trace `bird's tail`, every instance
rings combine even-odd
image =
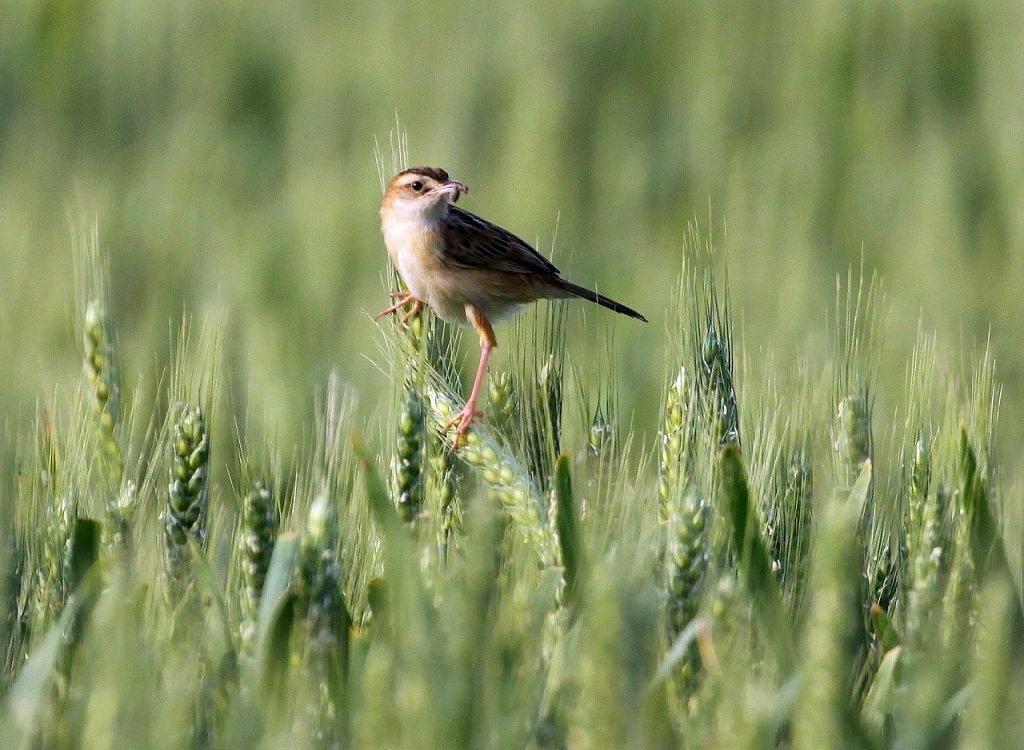
[[[594,302],[615,312],[646,322],[648,321],[642,314],[625,305],[615,301],[596,292],[563,279],[558,279],[556,288],[565,293],[565,296],[574,296]]]

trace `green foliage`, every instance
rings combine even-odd
[[[556,525],[564,575],[567,597],[570,602],[574,601],[584,583],[582,579],[585,569],[584,551],[577,506],[573,493],[569,464],[569,456],[563,452],[556,461],[554,479],[556,503]]]
[[[580,9],[561,4],[372,6],[15,0],[0,29],[0,406],[0,744],[4,747],[413,747],[649,748],[668,747],[1015,747],[1024,731],[1021,452],[1024,225],[1013,208],[1024,204],[1018,9],[963,1],[698,4],[611,0]],[[377,356],[367,315],[381,308],[383,252],[372,215],[379,196],[367,147],[394,123],[396,111],[418,148],[393,135],[396,164],[436,162],[473,185],[470,207],[536,242],[572,278],[642,308],[653,324],[634,327],[576,303],[543,304],[501,329],[483,416],[456,453],[444,428],[466,391],[458,379],[472,346],[429,314],[380,326]],[[890,303],[852,271],[828,300],[832,277],[859,262],[887,278]],[[267,421],[258,441],[245,434],[254,403]],[[995,356],[1008,389],[999,432]],[[709,226],[719,251],[690,224],[710,206]],[[69,206],[77,253],[66,257]],[[561,240],[547,242],[555,214]]]
[[[663,413],[653,446],[637,450],[633,432],[618,436],[613,378],[591,378],[568,359],[561,313],[534,313],[517,329],[529,337],[494,390],[499,405],[523,399],[524,409],[504,409],[475,423],[457,452],[443,427],[460,406],[440,326],[428,318],[382,328],[398,424],[360,439],[351,398],[332,375],[317,410],[312,440],[298,448],[226,434],[211,417],[224,380],[217,352],[221,323],[183,324],[159,418],[143,431],[124,421],[125,472],[111,507],[109,467],[81,437],[96,423],[91,380],[68,405],[47,407],[24,442],[30,473],[11,475],[10,583],[2,738],[12,746],[68,746],[96,736],[111,746],[236,747],[292,741],[307,747],[407,746],[670,747],[678,743],[810,747],[998,745],[1023,726],[1024,672],[1013,658],[1024,632],[1023,600],[1012,570],[1021,550],[1001,527],[1013,493],[1000,494],[993,452],[999,395],[989,354],[980,356],[966,382],[935,367],[934,341],[922,337],[908,374],[904,432],[892,445],[874,439],[861,373],[873,371],[875,352],[858,333],[877,300],[857,301],[849,323],[838,327],[837,359],[821,363],[818,382],[833,381],[830,398],[814,396],[814,376],[801,372],[789,388],[745,373],[711,247],[692,234],[685,261],[703,269],[682,292]],[[237,457],[210,452],[214,442],[237,443]],[[235,510],[223,489],[236,475],[240,494]],[[119,544],[100,543],[114,527]],[[389,446],[382,459],[369,444]]]
[[[819,533],[818,555],[811,580],[811,608],[806,625],[804,663],[802,667],[804,700],[794,718],[794,746],[800,748],[854,748],[863,746],[862,728],[853,709],[853,681],[861,648],[860,606],[856,572],[848,563],[857,555],[857,524],[865,503],[872,475],[872,464],[868,458],[864,463],[859,477],[848,497],[835,498],[826,509]]]
[[[750,499],[741,453],[736,446],[731,445],[722,449],[719,465],[719,482],[731,535],[741,579],[752,598],[755,612],[761,620],[763,637],[771,642],[775,656],[784,672],[791,669],[795,659],[794,647],[787,616],[783,609],[781,595],[776,578],[772,575],[770,562],[755,522],[754,507]]]

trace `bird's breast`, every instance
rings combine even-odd
[[[521,304],[546,295],[534,292],[534,285],[524,285],[521,279],[510,274],[493,272],[483,269],[465,269],[445,262],[444,236],[439,223],[419,221],[401,221],[391,217],[381,222],[387,248],[394,264],[412,294],[427,303],[439,317],[448,321],[463,324],[467,324],[466,307],[470,304],[493,323],[516,312]]]
[[[438,245],[442,240],[440,233],[437,229],[423,222],[384,222],[382,228],[386,245],[393,262],[410,291],[417,297],[430,303],[432,280],[440,270],[440,256]]]

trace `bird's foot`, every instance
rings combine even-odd
[[[410,318],[421,310],[423,306],[423,302],[408,291],[397,291],[391,293],[391,297],[399,299],[396,303],[390,306],[377,315],[373,320],[377,320],[399,310],[410,303],[414,305],[413,309],[403,317],[402,323],[404,324],[408,322]]]
[[[420,300],[416,298],[411,298],[414,300],[412,308],[404,315],[401,322],[403,325],[407,325],[412,318],[420,313],[424,307],[424,303]]]
[[[477,411],[473,403],[467,403],[465,407],[457,414],[445,425],[444,430],[446,432],[457,425],[452,446],[452,452],[455,452],[458,448],[465,440],[465,435],[476,418],[483,416],[482,412]]]

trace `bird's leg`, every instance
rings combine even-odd
[[[475,418],[481,414],[476,409],[476,404],[486,370],[488,361],[493,345],[488,342],[481,342],[481,355],[477,371],[472,389],[463,409],[446,425],[446,430],[457,424],[455,435],[453,441],[453,450],[457,449]]]
[[[453,441],[452,451],[456,450],[473,421],[480,414],[476,410],[476,405],[485,375],[490,354],[496,345],[496,341],[493,330],[488,320],[478,309],[471,305],[466,305],[467,317],[479,334],[481,351],[480,360],[471,391],[463,409],[445,426],[445,430],[450,429],[453,425],[458,424]]]
[[[406,305],[412,303],[415,305],[414,312],[418,312],[423,307],[423,302],[417,298],[409,291],[391,292],[391,296],[399,301],[390,306],[377,315],[373,320],[377,320],[400,309]],[[403,319],[403,323],[406,322],[411,315]]]

